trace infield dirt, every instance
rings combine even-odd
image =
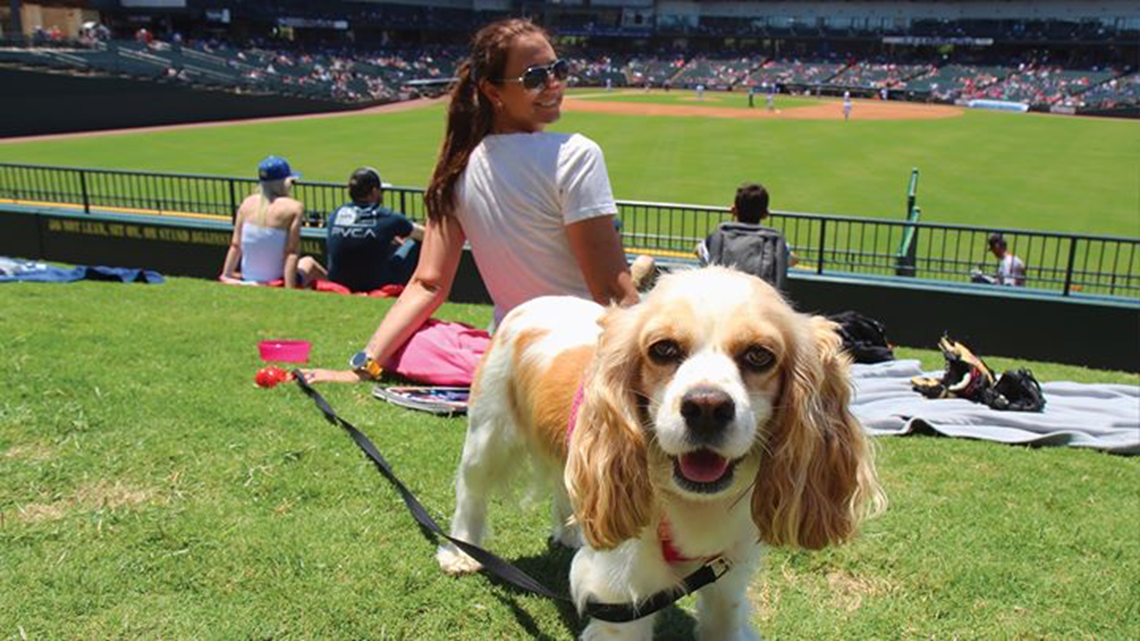
[[[748,109],[689,104],[681,105],[658,103],[587,100],[567,95],[562,107],[568,111],[646,116],[678,116],[745,119],[843,120],[842,105],[841,101],[829,101],[822,104],[771,111],[762,108]],[[850,120],[923,120],[955,117],[960,116],[963,110],[954,106],[875,101],[854,101]]]

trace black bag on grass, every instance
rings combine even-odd
[[[1022,368],[1015,370],[1007,370],[997,381],[994,388],[999,398],[989,406],[999,409],[1013,411],[1026,411],[1035,412],[1042,411],[1046,403],[1045,399],[1038,382],[1030,370]],[[996,405],[1005,405],[1000,408]]]
[[[846,311],[828,316],[828,318],[839,325],[839,333],[842,340],[844,349],[856,363],[870,364],[894,360],[893,350],[887,339],[884,326],[881,322],[855,311]]]
[[[1045,405],[1045,399],[1038,383],[1028,369],[1009,370],[999,377],[995,377],[992,370],[964,344],[943,336],[939,344],[947,365],[941,378],[915,377],[910,381],[914,390],[930,399],[959,398],[986,405],[995,410],[1037,412],[1042,411]]]

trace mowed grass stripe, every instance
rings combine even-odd
[[[925,121],[822,121],[705,119],[688,117],[637,117],[567,112],[553,130],[582,132],[602,144],[617,198],[715,205],[727,205],[740,182],[759,181],[770,187],[776,209],[902,220],[905,191],[911,168],[920,167],[919,203],[926,221],[1140,237],[1140,122],[968,111],[960,117]],[[0,145],[0,161],[139,170],[250,176],[259,159],[270,153],[285,155],[307,179],[342,182],[357,165],[378,166],[387,182],[411,186],[426,186],[445,125],[442,105],[415,111],[283,122],[270,122]]]

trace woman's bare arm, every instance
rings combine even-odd
[[[568,225],[566,230],[570,248],[579,265],[586,283],[595,301],[604,305],[612,303],[631,305],[638,302],[639,296],[634,286],[620,238],[614,226],[614,215],[596,217]]]
[[[375,362],[384,363],[412,336],[446,299],[449,294],[460,262],[465,236],[459,223],[450,215],[439,222],[429,221],[425,228],[424,242],[416,270],[399,298],[390,309],[366,345],[365,350]],[[354,382],[361,379],[355,372],[343,370],[310,370],[305,372],[306,379],[312,382]]]

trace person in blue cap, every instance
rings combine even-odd
[[[327,275],[321,264],[311,257],[300,257],[301,228],[304,210],[303,203],[289,196],[291,185],[301,175],[293,172],[285,158],[270,155],[258,164],[259,190],[245,199],[239,207],[234,222],[234,231],[219,280],[229,283],[252,284],[267,284],[281,280],[287,288],[304,288]]]

